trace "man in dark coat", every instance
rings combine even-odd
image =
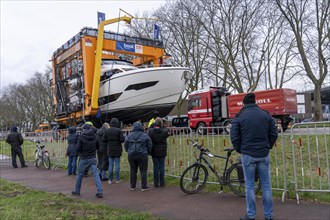
[[[148,154],[150,154],[152,149],[152,143],[150,138],[144,131],[142,124],[139,122],[135,122],[133,125],[133,129],[131,133],[126,137],[124,144],[125,149],[128,154],[128,159],[130,166],[130,181],[131,191],[136,190],[137,174],[138,168],[140,169],[141,177],[141,191],[146,191],[150,189],[147,185],[147,181],[148,159]]]
[[[97,151],[98,164],[97,167],[98,168],[100,173],[100,177],[102,181],[106,181],[107,180],[106,173],[107,169],[108,171],[109,162],[107,154],[107,142],[102,140],[103,137],[105,133],[106,129],[107,129],[111,126],[107,123],[104,123],[102,127],[97,131],[96,135],[99,142],[99,148]]]
[[[240,112],[236,116],[232,122],[231,132],[230,133],[231,141],[236,151],[242,154],[242,163],[244,175],[246,196],[247,213],[245,217],[240,219],[254,219],[256,215],[256,201],[254,188],[255,178],[255,171],[257,168],[262,188],[262,197],[265,219],[272,219],[273,215],[273,204],[270,174],[270,162],[269,153],[275,143],[278,136],[274,121],[268,112],[259,108],[256,104],[255,95],[252,93],[248,93],[243,100],[244,105]]]
[[[165,181],[165,158],[167,155],[167,139],[169,135],[168,131],[167,129],[163,127],[163,123],[161,118],[157,117],[154,123],[154,127],[150,129],[148,134],[152,141],[152,149],[151,154],[153,162],[154,168],[154,187],[156,188],[160,186],[160,187],[164,187]]]
[[[68,175],[76,175],[77,160],[78,156],[78,151],[77,146],[78,136],[76,133],[76,128],[72,126],[68,128],[68,132],[69,134],[67,139],[68,143],[67,153],[66,154],[68,158]]]
[[[103,191],[101,181],[99,175],[97,171],[96,162],[97,164],[96,155],[96,150],[97,150],[99,146],[98,141],[90,125],[86,124],[84,124],[82,128],[82,132],[78,139],[77,147],[80,158],[78,168],[78,173],[76,181],[75,190],[71,192],[73,193],[71,194],[75,196],[80,195],[81,184],[85,169],[89,166],[93,174],[94,181],[96,185],[97,190],[96,197],[101,199]]]
[[[112,185],[113,177],[113,169],[115,166],[116,179],[116,183],[120,183],[120,158],[122,154],[122,143],[123,143],[125,139],[122,131],[120,128],[119,120],[116,118],[112,118],[110,122],[110,128],[106,129],[102,140],[106,142],[107,144],[107,154],[109,162],[109,178],[108,183]]]
[[[22,152],[22,148],[21,146],[23,143],[23,138],[21,134],[22,133],[18,133],[18,128],[15,126],[13,126],[11,132],[7,137],[6,142],[11,145],[11,149],[12,165],[15,168],[19,167],[17,165],[16,157],[17,155],[19,159],[21,164],[21,168],[28,167],[25,163],[24,157]]]

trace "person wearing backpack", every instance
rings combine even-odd
[[[128,159],[130,166],[130,181],[131,191],[136,191],[137,173],[139,167],[141,176],[141,191],[147,191],[151,189],[147,185],[147,180],[148,160],[148,156],[151,152],[152,148],[152,142],[150,138],[144,131],[142,124],[139,122],[135,122],[133,125],[133,129],[131,133],[126,137],[124,144],[125,149],[128,154]]]

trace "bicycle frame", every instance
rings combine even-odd
[[[38,163],[38,161],[39,159],[41,163],[44,163],[44,159],[45,157],[49,157],[48,151],[49,150],[45,149],[45,145],[40,145],[40,141],[37,141],[36,144],[36,156],[35,160],[36,158],[36,163]],[[41,164],[37,164],[36,164],[37,166]]]
[[[230,162],[232,165],[232,161],[230,160],[229,160],[231,155],[231,151],[227,151],[227,157],[223,156],[206,153],[206,150],[204,149],[200,149],[200,154],[198,159],[196,156],[197,162],[195,163],[199,164],[203,163],[201,162],[203,161],[213,173],[217,178],[221,186],[222,185],[226,185],[227,183],[226,179],[227,179],[228,166],[228,162]],[[225,167],[223,170],[222,175],[221,177],[218,172],[214,169],[208,161],[203,155],[206,155],[210,157],[214,157],[226,160]]]

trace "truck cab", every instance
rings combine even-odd
[[[210,87],[210,88],[199,90],[194,92],[189,95],[188,100],[188,117],[190,122],[189,124],[190,128],[196,131],[201,134],[205,134],[208,132],[203,127],[214,127],[225,126],[224,124],[228,118],[227,101],[227,97],[229,94],[226,88],[222,87]]]

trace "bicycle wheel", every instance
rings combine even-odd
[[[40,167],[40,166],[42,162],[40,158],[37,158],[35,162],[36,167]]]
[[[194,194],[200,191],[205,185],[207,180],[208,174],[208,172],[205,166],[201,164],[193,164],[186,169],[181,176],[180,181],[180,187],[183,192],[187,194]]]
[[[236,194],[240,196],[245,197],[245,183],[244,178],[242,165],[236,164],[234,164],[229,168],[227,176],[228,185],[232,191]],[[261,187],[259,178],[258,176],[254,184],[255,192],[256,193],[258,193]]]
[[[42,162],[41,158],[36,154],[35,166],[37,167],[41,167],[40,166]]]
[[[48,155],[44,155],[43,159],[43,163],[45,167],[45,168],[49,170],[51,166],[51,164],[50,159]]]

